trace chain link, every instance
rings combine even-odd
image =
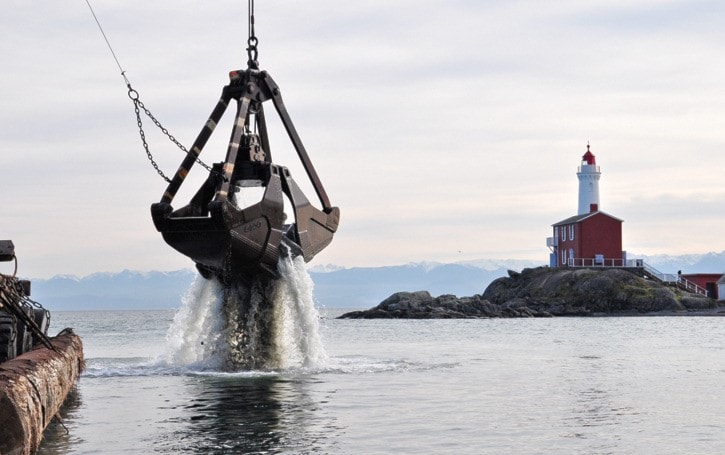
[[[148,158],[153,167],[160,176],[168,183],[170,183],[170,180],[159,167],[155,161],[151,153],[147,141],[146,143],[145,135],[139,109],[139,103],[138,99],[133,100],[135,107],[135,112],[137,120],[137,124],[139,128],[139,134],[144,148]]]
[[[128,95],[134,104],[134,109],[139,130],[139,134],[145,151],[149,160],[156,171],[165,181],[170,183],[170,180],[159,167],[152,154],[147,143],[140,112],[142,110],[170,141],[176,145],[181,150],[188,155],[191,152],[173,136],[153,115],[145,106],[139,97],[138,92],[131,88],[129,83],[129,88]],[[211,173],[217,173],[212,168],[197,157],[195,161],[199,164]]]
[[[150,151],[145,135],[140,113],[141,108],[145,113],[162,132],[165,135],[179,148],[188,155],[190,152],[169,133],[143,104],[140,100],[138,92],[131,87],[131,84],[125,73],[96,15],[91,6],[90,2],[85,0],[99,29],[119,69],[128,89],[128,95],[134,104],[134,108],[140,135],[144,149],[150,162],[159,175],[167,182],[172,182],[163,172],[155,161]],[[253,0],[249,0],[251,10],[250,47],[253,34]],[[213,171],[211,167],[202,162],[197,156],[195,160],[211,173],[221,175],[219,172]],[[256,37],[254,45],[255,58],[256,60]]]
[[[258,51],[257,47],[258,43],[258,39],[255,35],[254,4],[254,0],[248,0],[248,31],[249,35],[247,41],[248,47],[246,48],[248,56],[248,61],[247,63],[249,68],[258,69],[259,66],[258,61]]]

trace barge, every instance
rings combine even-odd
[[[82,339],[70,329],[65,329],[54,337],[48,337],[47,332],[50,321],[50,313],[38,303],[30,298],[31,282],[16,278],[17,262],[12,241],[0,239],[0,262],[15,261],[15,269],[12,275],[0,274],[0,455],[23,455],[36,453],[42,440],[43,431],[58,413],[61,406],[74,386],[84,366]]]

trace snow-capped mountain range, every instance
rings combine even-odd
[[[487,259],[454,263],[421,262],[395,266],[346,268],[334,265],[317,265],[310,267],[309,271],[315,286],[315,298],[320,305],[329,308],[370,308],[395,292],[426,290],[433,295],[450,294],[465,296],[482,293],[491,281],[507,274],[508,269],[519,271],[524,268],[547,265],[541,261]],[[116,273],[97,273],[80,278],[67,275],[59,275],[49,279],[32,279],[32,298],[52,310],[154,309],[179,308],[182,297],[196,276],[195,270],[191,268],[172,272],[139,272],[126,270]],[[677,256],[662,255],[650,256],[629,254],[629,258],[642,258],[649,265],[662,272],[675,274],[678,270],[684,273],[725,273],[725,251],[718,253],[696,254]]]

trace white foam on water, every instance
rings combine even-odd
[[[166,336],[167,345],[165,353],[161,355],[158,361],[169,366],[186,366],[204,369],[218,369],[221,365],[221,358],[220,353],[226,349],[226,342],[223,334],[225,326],[225,322],[221,316],[223,300],[222,285],[216,280],[207,280],[198,275],[182,299],[182,306],[175,316]]]
[[[248,287],[226,289],[216,280],[207,280],[198,275],[182,300],[182,307],[176,315],[167,333],[167,346],[165,352],[153,364],[185,371],[215,371],[249,369],[268,371],[298,369],[313,370],[324,369],[328,361],[319,330],[320,315],[314,305],[313,284],[302,257],[281,257],[278,266],[281,277],[266,284],[255,279]]]
[[[284,369],[294,368],[317,369],[324,368],[329,359],[325,350],[320,334],[320,314],[314,305],[313,292],[314,286],[301,255],[294,258],[286,257],[280,258],[279,267],[281,278],[275,282],[271,298],[274,313],[272,333],[276,367]]]
[[[412,372],[429,371],[443,369],[450,369],[458,367],[459,363],[451,362],[433,363],[417,362],[399,358],[377,358],[362,356],[342,356],[340,357],[332,357],[321,373],[341,374],[367,374],[397,372]]]

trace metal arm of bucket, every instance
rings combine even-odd
[[[223,173],[223,182],[220,189],[215,196],[215,202],[223,202],[227,200],[236,161],[241,144],[251,100],[249,97],[245,96],[239,100],[237,113],[225,161],[222,169]]]
[[[172,201],[196,160],[200,154],[228,106],[231,96],[226,86],[222,92],[221,97],[195,141],[186,157],[182,162],[168,186],[162,197],[161,202],[170,204]]]
[[[266,72],[262,72],[262,79],[267,86],[272,96],[272,101],[295,148],[306,172],[319,198],[325,212],[329,213],[332,208],[329,198],[315,169],[288,114],[285,106],[283,102],[279,88],[272,78]]]
[[[221,98],[167,188],[160,202],[152,205],[151,210],[154,224],[169,245],[194,260],[205,278],[214,275],[225,281],[230,277],[253,274],[262,271],[275,275],[278,257],[283,249],[302,255],[305,261],[309,261],[330,243],[339,223],[340,208],[333,207],[298,135],[281,98],[279,87],[266,72],[253,69],[230,72],[230,83],[223,89]],[[171,202],[221,118],[232,99],[237,101],[237,111],[224,162],[215,164],[209,176],[188,205],[174,211]],[[322,204],[322,210],[313,207],[292,178],[287,168],[272,163],[263,103],[271,99],[288,135]],[[246,208],[238,207],[229,194],[234,191],[233,187],[261,186],[265,188],[263,200]],[[295,216],[295,223],[285,224],[284,195],[290,200]],[[248,134],[252,130],[258,131],[258,135]]]
[[[267,72],[248,69],[244,71],[234,71],[230,73],[231,83],[224,87],[221,97],[201,132],[199,134],[192,147],[169,184],[161,200],[170,204],[177,192],[227,108],[229,101],[233,98],[239,99],[240,104],[236,119],[235,128],[225,164],[224,175],[229,178],[233,169],[234,163],[239,142],[234,140],[241,136],[243,125],[239,125],[240,120],[245,122],[249,108],[249,103],[253,100],[260,103],[260,108],[256,123],[260,126],[260,135],[264,149],[270,154],[264,115],[261,103],[271,99],[286,131],[321,202],[324,211],[328,213],[332,208],[329,198],[320,179],[290,118],[281,96],[281,92],[278,86]],[[237,144],[236,150],[230,149],[233,143]],[[224,183],[228,192],[228,181]],[[227,170],[230,165],[232,170]]]

